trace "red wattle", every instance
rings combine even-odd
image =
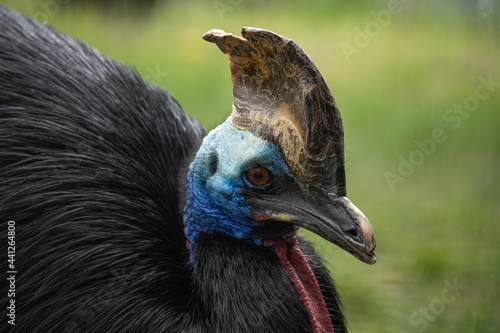
[[[296,238],[291,240],[278,240],[274,249],[279,258],[281,263],[287,272],[294,287],[304,304],[309,314],[312,326],[315,333],[333,333],[334,331],[326,304],[315,276],[312,271],[304,255],[299,246],[299,242]]]

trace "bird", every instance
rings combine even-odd
[[[2,281],[8,280],[12,293],[1,292],[2,304],[10,304],[0,332],[150,332],[347,332],[348,328],[338,292],[321,256],[299,232],[305,228],[370,264],[376,263],[374,232],[366,216],[347,198],[344,155],[344,133],[340,112],[324,78],[312,60],[294,41],[265,29],[243,28],[241,37],[215,29],[202,36],[229,57],[233,92],[232,111],[226,120],[207,134],[199,122],[186,114],[174,97],[157,85],[146,83],[136,71],[103,55],[82,42],[12,10],[0,6],[0,217],[3,255],[11,251],[10,266],[2,270]]]

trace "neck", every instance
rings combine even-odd
[[[305,304],[290,282],[289,276],[272,248],[258,247],[222,234],[200,234],[196,250],[198,279],[201,296],[206,301],[205,308],[209,311],[212,322],[212,331],[227,331],[228,326],[234,332],[262,332],[266,331],[279,332],[322,332],[312,330],[310,315]],[[218,316],[222,315],[232,322],[218,320]],[[222,323],[226,327],[219,327]]]
[[[300,332],[329,333],[334,332],[328,308],[316,277],[299,245],[299,241],[294,236],[288,239],[278,238],[268,240],[266,246],[254,244],[250,241],[233,237],[234,232],[229,228],[235,221],[228,221],[227,233],[221,232],[220,223],[224,224],[224,219],[214,220],[211,215],[208,221],[200,219],[207,215],[196,205],[187,205],[185,220],[186,226],[185,231],[191,258],[204,299],[210,302],[206,306],[217,313],[224,313],[227,318],[234,318],[237,322],[232,323],[230,327],[242,326],[234,331],[247,331],[249,323],[256,325],[255,331],[269,330],[270,321],[276,324],[276,316],[289,319],[278,322],[275,331],[293,332],[301,326]],[[252,314],[261,313],[264,308],[268,309],[265,314],[273,314],[267,323],[261,318],[241,318],[243,314],[238,311],[243,308],[248,310],[244,313]],[[190,196],[201,198],[204,194],[194,190],[187,197],[189,203]],[[283,314],[284,309],[300,309],[301,317],[294,312]],[[225,331],[222,327],[214,331]]]
[[[289,239],[274,239],[266,246],[258,246],[217,231],[201,231],[196,228],[186,227],[186,236],[196,233],[195,241],[189,245],[191,261],[195,270],[202,297],[209,303],[204,305],[219,314],[224,313],[228,317],[237,320],[232,327],[242,326],[238,331],[246,331],[245,325],[251,323],[262,326],[262,332],[271,324],[259,319],[241,318],[244,314],[238,312],[241,308],[248,309],[248,315],[259,313],[265,308],[269,309],[265,314],[275,314],[266,319],[274,323],[276,315],[287,319],[287,323],[281,321],[274,331],[294,332],[293,327],[303,327],[297,331],[320,333],[333,332],[332,320],[336,321],[335,332],[343,332],[343,319],[333,286],[323,265],[319,262],[309,263],[306,257],[313,258],[312,250],[304,240],[293,237]],[[301,315],[296,319],[297,313],[283,313],[284,309],[300,309]],[[186,220],[194,219],[198,214],[187,214]],[[292,328],[282,329],[290,323],[294,324]],[[198,221],[193,225],[203,225],[202,221]],[[328,305],[323,295],[328,295]],[[305,248],[305,255],[301,248]]]
[[[188,182],[186,196],[186,205],[184,209],[184,218],[185,232],[189,249],[191,254],[191,261],[195,264],[198,244],[198,239],[201,234],[209,234],[218,233],[230,236],[237,239],[243,239],[249,242],[253,241],[251,237],[253,227],[257,222],[252,223],[252,221],[238,222],[237,220],[229,218],[224,212],[228,209],[235,211],[240,211],[242,216],[249,215],[249,209],[242,203],[235,199],[227,204],[233,203],[232,207],[223,207],[207,193],[206,184],[205,184],[207,177],[203,173],[203,168],[200,164],[199,160],[196,159],[191,165],[188,174]],[[238,205],[234,205],[235,200]]]
[[[274,249],[262,247],[257,247],[225,235],[216,233],[200,235],[196,249],[197,263],[196,291],[201,301],[204,317],[212,331],[226,331],[229,326],[235,331],[307,332],[311,333],[330,332],[341,333],[346,331],[340,306],[335,290],[326,270],[319,260],[310,262],[306,259],[315,260],[312,247],[304,240],[298,239],[302,250],[298,247],[299,243],[289,244],[280,244]],[[304,292],[297,292],[301,285]],[[326,305],[322,296],[326,296]]]

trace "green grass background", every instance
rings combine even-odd
[[[240,0],[159,2],[153,7],[141,11],[129,5],[107,6],[75,0],[0,0],[2,4],[44,20],[58,29],[89,44],[106,55],[134,67],[149,81],[155,82],[172,93],[188,113],[197,117],[209,131],[223,121],[230,113],[232,101],[228,59],[214,45],[204,42],[200,37],[208,30],[218,28],[238,34],[244,25],[265,28],[293,39],[312,57],[324,75],[341,109],[345,130],[349,198],[369,217],[376,233],[378,262],[373,266],[368,266],[336,247],[308,234],[323,254],[339,286],[352,332],[500,332],[500,86],[465,116],[460,116],[461,124],[454,129],[444,118],[448,109],[471,100],[480,84],[479,76],[500,82],[500,3],[496,1],[402,1],[402,12],[392,15],[389,23],[370,38],[369,42],[348,60],[341,51],[341,43],[355,45],[356,29],[364,30],[374,19],[373,13],[388,9],[387,1],[260,1]],[[401,157],[407,159],[419,149],[415,141],[427,141],[437,127],[447,136],[444,142],[435,144],[435,150],[421,159],[413,172],[391,187],[384,176],[388,171],[397,174]],[[450,302],[446,281],[467,287]],[[427,318],[421,313],[429,308]]]

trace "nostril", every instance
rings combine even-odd
[[[353,238],[357,238],[358,236],[358,232],[357,228],[353,227],[353,228],[346,229],[345,232],[347,234]]]

